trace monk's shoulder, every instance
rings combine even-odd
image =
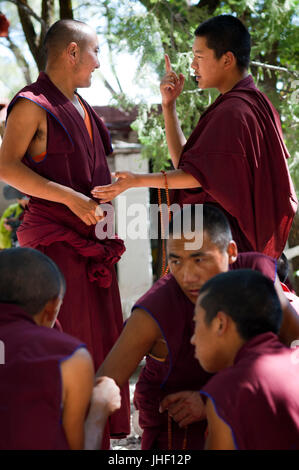
[[[17,100],[13,103],[12,108],[10,114],[22,114],[24,118],[30,116],[34,115],[35,116],[45,116],[47,112],[43,108],[33,101],[24,97],[21,96],[16,99]]]
[[[136,303],[134,307],[138,306],[142,308],[150,305],[157,307],[164,304],[168,305],[172,301],[174,293],[176,298],[180,295],[181,291],[177,283],[172,275],[168,274],[157,281],[154,284]]]

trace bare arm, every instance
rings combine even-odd
[[[177,169],[183,147],[186,143],[186,139],[182,131],[176,110],[176,100],[183,90],[185,78],[181,73],[178,77],[172,69],[169,57],[166,53],[165,58],[166,75],[162,79],[160,86],[160,90],[162,98],[162,108],[165,124],[166,137],[169,151],[174,167]]]
[[[293,341],[299,339],[299,316],[285,295],[283,291],[278,277],[276,277],[275,284],[275,288],[280,301],[283,313],[283,317],[281,326],[279,334],[279,337],[282,343],[289,347]]]
[[[63,362],[61,366],[61,370],[63,387],[63,410],[62,423],[66,436],[69,445],[71,450],[79,450],[84,448],[84,426],[87,409],[90,402],[94,381],[94,372],[93,363],[90,355],[85,348],[80,348],[68,359]]]
[[[92,193],[93,197],[98,198],[101,203],[109,202],[127,189],[139,187],[165,188],[165,179],[162,173],[140,174],[136,174],[129,172],[116,172],[115,175],[118,179],[112,184],[104,186],[98,186],[92,189]],[[191,174],[187,173],[180,169],[179,169],[166,172],[167,177],[167,181],[169,189],[174,189],[195,188],[200,187],[200,183]]]
[[[89,411],[88,416],[85,422],[85,450],[97,450],[101,448],[103,434],[108,417],[121,406],[121,402],[120,389],[115,383],[113,379],[106,377],[97,378],[96,384],[93,389],[90,408]]]
[[[214,408],[212,401],[208,398],[206,405],[206,411],[208,423],[208,435],[205,446],[205,450],[235,450],[234,442],[231,430],[229,426],[220,418],[218,416]],[[246,426],[246,423],[243,424]]]
[[[128,320],[122,333],[110,352],[97,372],[97,377],[102,376],[107,376],[113,378],[119,387],[122,387],[127,381],[136,369],[141,360],[146,354],[150,352],[157,339],[161,336],[161,332],[157,324],[148,313],[141,309],[135,309]]]
[[[29,195],[64,204],[88,225],[95,224],[99,219],[95,217],[94,213],[97,206],[96,202],[82,194],[76,192],[72,189],[49,180],[40,176],[22,163],[22,159],[33,140],[36,134],[40,129],[45,121],[45,111],[37,105],[26,99],[19,99],[14,106],[9,116],[2,144],[0,150],[0,178],[22,192]]]

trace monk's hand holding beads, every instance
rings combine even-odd
[[[167,395],[161,402],[159,410],[161,412],[168,410],[169,415],[177,422],[180,427],[184,427],[194,422],[206,419],[206,415],[205,406],[200,395],[199,391],[183,391]]]
[[[96,186],[91,192],[92,196],[97,199],[99,199],[99,202],[102,203],[110,202],[112,200],[117,196],[126,190],[133,187],[137,186],[138,175],[135,175],[134,173],[126,171],[121,172],[116,172],[111,175],[118,179],[109,185],[101,186]]]

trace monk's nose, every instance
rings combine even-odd
[[[183,272],[183,282],[187,284],[190,283],[196,282],[197,281],[197,277],[192,267],[190,267],[186,266]]]

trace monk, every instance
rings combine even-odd
[[[284,346],[277,337],[282,319],[281,306],[272,282],[261,274],[250,270],[240,270],[236,272],[219,274],[202,286],[195,310],[195,331],[191,341],[195,348],[195,355],[205,370],[216,374],[200,391],[205,402],[208,424],[208,435],[205,448],[209,450],[280,450],[299,449],[299,361],[293,358],[294,351]]]
[[[30,196],[29,204],[18,232],[19,245],[35,248],[46,254],[56,262],[65,277],[68,288],[59,316],[59,320],[65,332],[78,338],[86,344],[93,357],[95,368],[98,368],[118,337],[123,325],[123,320],[115,266],[125,249],[122,239],[97,239],[94,226],[103,218],[97,202],[90,197],[90,191],[96,184],[108,184],[111,180],[106,157],[112,150],[108,130],[93,110],[76,91],[77,87],[90,87],[92,72],[99,67],[98,53],[99,47],[96,33],[86,24],[73,20],[61,20],[52,25],[45,37],[45,48],[47,59],[45,72],[41,72],[36,82],[20,91],[9,104],[7,123],[0,154],[0,177],[22,192]],[[129,399],[128,386],[124,384],[122,399],[122,409],[113,416],[110,422],[110,433],[118,438],[129,433]],[[102,445],[109,449],[108,431]]]
[[[106,377],[94,386],[94,368],[92,359],[86,347],[81,341],[52,328],[62,303],[66,287],[64,278],[54,262],[39,251],[28,248],[12,248],[0,252],[0,338],[4,347],[4,360],[0,367],[0,393],[1,399],[0,446],[1,450],[40,450],[99,449],[107,416],[120,407],[120,391],[112,380]]]
[[[166,173],[168,187],[175,190],[172,196],[172,201],[181,205],[191,203],[212,203],[221,208],[228,218],[234,238],[241,252],[256,251],[278,258],[283,251],[297,206],[297,199],[287,166],[288,152],[284,143],[278,114],[266,96],[257,89],[252,78],[247,71],[250,59],[250,35],[241,21],[231,15],[222,15],[207,20],[196,29],[192,50],[194,55],[192,66],[200,89],[215,88],[221,93],[214,103],[204,112],[190,137],[186,140],[181,128],[176,111],[176,100],[183,91],[185,77],[172,71],[169,57],[165,55],[166,73],[160,85],[167,142],[173,165],[175,169]],[[117,181],[104,187],[96,187],[91,193],[102,202],[109,201],[130,187],[142,187],[165,188],[165,177],[161,174],[135,174],[128,172],[116,172]],[[279,192],[272,189],[279,188]]]
[[[134,403],[139,411],[139,423],[143,430],[141,446],[143,450],[160,449],[164,450],[203,449],[206,426],[205,408],[198,392],[207,383],[211,377],[194,358],[194,349],[190,342],[193,332],[194,307],[202,285],[215,275],[233,269],[248,268],[260,271],[270,278],[279,295],[283,311],[283,320],[280,332],[280,339],[289,346],[293,340],[299,338],[299,318],[284,295],[276,274],[276,263],[274,259],[260,253],[242,253],[238,255],[237,246],[233,239],[227,219],[221,211],[213,206],[203,205],[203,242],[201,248],[191,249],[186,247],[190,240],[190,235],[196,235],[195,214],[194,205],[189,212],[187,206],[175,215],[170,226],[167,249],[170,273],[157,281],[149,291],[137,301],[120,337],[100,368],[96,375],[112,377],[120,387],[125,383],[134,371],[142,358],[146,355],[146,364],[140,374],[135,391]],[[185,226],[190,227],[191,233],[183,233],[184,217],[191,217]]]

